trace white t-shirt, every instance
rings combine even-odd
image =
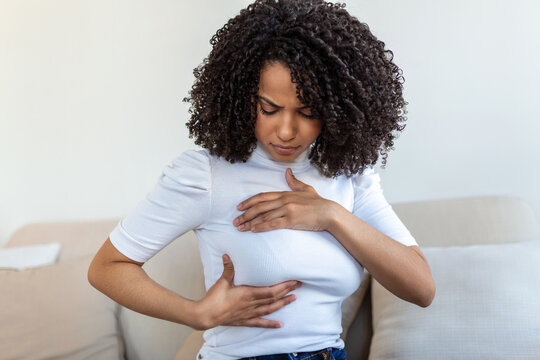
[[[249,231],[241,232],[231,222],[243,212],[236,209],[238,203],[261,192],[292,191],[286,182],[285,171],[289,166],[298,180],[314,187],[321,197],[335,201],[373,227],[395,240],[408,246],[418,244],[384,198],[380,184],[380,177],[371,166],[361,174],[348,178],[343,175],[335,179],[322,177],[307,158],[308,148],[291,162],[276,162],[258,141],[257,147],[247,162],[231,164],[223,158],[210,155],[208,150],[187,150],[172,161],[172,165],[165,167],[156,186],[129,215],[120,221],[110,235],[111,243],[124,255],[136,261],[145,262],[171,242],[190,230],[194,230],[198,240],[207,291],[221,276],[223,271],[222,254],[228,253],[235,268],[234,285],[267,286],[289,280],[302,280],[303,285],[292,292],[298,297],[295,301],[264,317],[282,322],[282,328],[267,328],[232,326],[218,326],[204,332],[205,343],[199,352],[198,359],[231,360],[245,357],[281,353],[313,351],[329,347],[344,348],[341,323],[341,303],[360,286],[363,267],[328,231],[311,231],[283,229],[254,233]]]

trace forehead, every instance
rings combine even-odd
[[[296,91],[297,87],[296,84],[291,81],[291,75],[290,68],[281,62],[269,63],[261,69],[259,84],[259,94],[270,97],[270,100],[280,105],[287,103],[296,107],[302,105],[297,97]]]
[[[296,87],[291,81],[290,69],[281,63],[272,63],[262,68],[260,74],[259,87],[264,90],[269,91],[274,90],[284,90],[295,91]]]

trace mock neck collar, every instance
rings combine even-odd
[[[289,162],[285,162],[279,161],[273,158],[266,150],[259,140],[257,140],[257,145],[253,153],[258,159],[267,164],[272,165],[276,167],[281,167],[285,169],[289,167],[294,170],[295,169],[299,170],[307,167],[311,164],[308,158],[308,153],[310,149],[306,149],[294,159]]]

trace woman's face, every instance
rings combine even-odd
[[[260,75],[257,105],[257,116],[255,126],[255,136],[273,158],[278,161],[288,162],[294,159],[305,150],[314,142],[320,133],[323,123],[320,119],[310,118],[311,114],[310,109],[301,104],[296,94],[296,86],[292,82],[289,68],[281,63],[275,62],[262,68]],[[292,147],[292,149],[283,149],[278,146]]]

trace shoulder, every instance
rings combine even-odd
[[[195,184],[206,187],[210,185],[210,181],[212,164],[212,158],[207,149],[189,149],[172,159],[171,163],[164,168],[163,174],[168,178],[176,182],[180,182],[186,184]]]
[[[375,193],[382,192],[380,175],[376,172],[373,166],[368,166],[363,172],[355,175],[352,179],[352,183],[356,201],[363,199],[366,195]]]
[[[361,186],[374,181],[375,180],[379,180],[380,178],[378,173],[376,173],[374,168],[371,164],[365,168],[363,172],[353,175],[351,178],[352,183],[356,186]]]
[[[189,149],[172,159],[172,166],[184,166],[201,167],[210,166],[211,162],[211,156],[207,149]]]

